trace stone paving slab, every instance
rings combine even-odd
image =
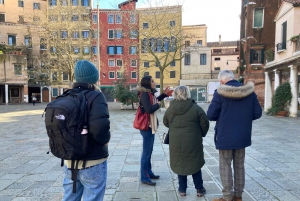
[[[167,128],[163,126],[162,121],[164,109],[157,113],[160,124],[156,137],[152,158],[154,172],[161,176],[155,187],[141,184],[139,178],[139,166],[142,147],[142,139],[138,131],[132,127],[135,111],[126,105],[122,111],[119,103],[109,103],[112,136],[109,146],[108,171],[107,186],[104,201],[193,201],[212,200],[213,197],[222,197],[218,163],[218,152],[215,148],[213,138],[215,122],[211,122],[209,131],[203,142],[206,163],[202,170],[204,183],[207,193],[204,197],[197,198],[191,175],[188,179],[187,197],[180,197],[177,192],[178,184],[177,175],[172,172],[169,166],[169,152],[168,145],[161,144],[160,139]],[[60,165],[60,160],[51,155],[45,153],[49,150],[47,137],[42,116],[43,110],[46,104],[37,104],[33,106],[29,104],[20,104],[18,105],[0,105],[0,201],[57,201],[62,199],[63,195],[62,183],[63,177],[63,169]],[[253,123],[252,146],[246,149],[246,183],[243,201],[293,201],[300,200],[300,137],[299,133],[300,127],[300,118],[278,118],[263,115],[263,117]],[[206,111],[209,104],[201,102],[200,106]]]

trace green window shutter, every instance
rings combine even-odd
[[[287,34],[287,22],[284,22],[282,25],[282,49],[286,49]]]
[[[261,59],[260,63],[262,63],[263,65],[264,61],[264,51],[266,50],[262,49],[261,52]]]
[[[252,48],[250,51],[250,64],[254,63],[253,62],[253,58],[254,50]]]

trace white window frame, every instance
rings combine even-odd
[[[131,71],[131,79],[137,79],[137,72],[135,71]],[[133,77],[133,73],[135,73],[135,77]]]
[[[136,18],[135,14],[130,14],[130,22],[131,24],[135,24],[136,22]]]
[[[253,11],[253,28],[263,28],[264,26],[264,11],[265,9],[261,7],[256,7],[258,8],[254,8]],[[258,9],[262,9],[262,11],[263,9],[262,18],[261,21],[262,19],[262,23],[261,27],[258,27],[254,26],[255,22],[255,11]]]
[[[58,88],[51,88],[51,93],[52,97],[57,97],[59,94],[59,92]],[[57,95],[55,96],[53,92],[54,92],[55,89],[57,93]]]
[[[137,39],[138,37],[138,31],[136,30],[130,30],[130,39]]]
[[[0,13],[0,15],[3,15],[3,18],[4,20],[0,22],[5,22],[6,18],[6,17],[5,13]]]
[[[115,35],[115,31],[116,30],[110,29],[108,31],[108,39],[114,39]],[[112,37],[110,37],[110,33],[112,32]]]
[[[132,68],[133,67],[137,67],[137,61],[138,60],[135,59],[131,60],[130,64]],[[132,65],[132,61],[135,61],[135,65]]]
[[[22,75],[22,65],[18,64],[14,64],[14,75],[18,76]],[[18,69],[18,70],[15,69],[19,68]]]
[[[116,76],[114,71],[109,71],[108,78],[111,79],[115,79]],[[110,73],[113,73],[114,77],[110,77]]]
[[[123,74],[119,71],[116,72],[116,77],[117,79],[121,79],[122,78],[121,74]],[[118,76],[119,76],[119,77],[118,78]]]
[[[115,17],[115,24],[122,24],[122,15],[120,14],[116,14]],[[119,20],[117,20],[118,18],[119,16]]]
[[[51,80],[54,81],[58,81],[58,73],[55,71],[51,73]],[[56,73],[56,79],[53,79],[55,76]]]
[[[118,29],[116,30],[115,31],[115,39],[122,39],[123,37],[123,30],[119,29]],[[119,38],[118,36],[119,32],[121,34]]]
[[[84,39],[88,39],[90,36],[90,31],[88,30],[82,30],[82,38]],[[88,33],[87,37],[84,37],[84,33],[87,32]]]
[[[69,74],[65,72],[63,72],[62,75],[62,81],[67,82],[69,79]],[[64,74],[66,74],[67,75],[67,79],[64,79]]]
[[[149,68],[150,66],[150,62],[148,61],[144,61],[143,64],[144,69],[145,68]],[[148,66],[145,66],[145,64],[148,64]]]
[[[82,49],[84,55],[86,55],[90,54],[90,47],[88,46],[84,46]],[[86,51],[87,49],[87,53]]]
[[[175,79],[176,77],[176,72],[177,71],[174,70],[170,71],[170,77],[171,79]],[[171,78],[171,72],[174,72],[175,74],[174,78]]]
[[[129,54],[132,55],[138,54],[137,53],[137,46],[130,46],[130,50]],[[135,52],[133,54],[132,52],[132,48],[135,48]]]
[[[108,14],[107,19],[108,19],[107,23],[108,21],[108,24],[114,24],[114,14]],[[111,19],[112,18],[111,22],[109,19]]]
[[[40,10],[40,3],[33,3],[33,10]]]
[[[97,18],[97,14],[93,14],[92,17],[93,24],[97,24],[98,20]],[[96,16],[96,17],[95,18],[95,16]]]
[[[115,60],[111,59],[109,59],[108,62],[108,66],[111,67],[115,67]],[[110,62],[111,62],[111,63],[110,64]]]
[[[121,59],[117,59],[116,62],[116,66],[118,67],[122,67],[123,65],[123,61]],[[118,65],[118,61],[119,63],[121,60],[121,65]]]

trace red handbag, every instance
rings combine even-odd
[[[143,113],[142,114],[141,106],[140,104],[137,110],[133,124],[133,127],[139,130],[148,130],[149,126],[150,119],[150,115],[147,112]],[[153,100],[152,102],[152,97],[151,93],[147,93],[149,94],[150,101],[152,105]],[[141,95],[142,94],[140,94],[139,99]]]

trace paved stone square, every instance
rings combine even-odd
[[[222,197],[218,165],[218,152],[215,148],[213,139],[215,122],[211,122],[210,129],[204,140],[205,157],[206,163],[202,170],[203,172],[204,185],[207,190],[207,194],[200,198],[196,196],[196,191],[193,186],[192,177],[188,177],[187,197],[180,197],[177,192],[178,184],[177,175],[172,172],[169,166],[169,154],[168,145],[161,144],[160,139],[167,128],[163,126],[162,119],[164,111],[158,111],[160,125],[156,136],[152,160],[154,172],[162,177],[157,182],[156,187],[148,186],[140,183],[139,176],[139,168],[142,145],[142,138],[137,130],[132,127],[135,111],[126,105],[122,111],[119,103],[109,103],[112,137],[109,144],[108,175],[105,201],[198,201],[211,200],[215,197]],[[29,104],[21,104],[19,105],[0,105],[0,201],[54,201],[61,200],[63,196],[62,182],[63,176],[63,169],[60,165],[60,159],[46,153],[49,149],[47,136],[42,115],[45,104],[37,104],[33,106]],[[260,119],[253,122],[253,131],[252,146],[246,149],[246,185],[242,201],[250,201],[254,200],[261,201],[296,201],[300,199],[300,118],[278,118],[265,115]],[[206,111],[209,104],[201,102],[200,106]]]

